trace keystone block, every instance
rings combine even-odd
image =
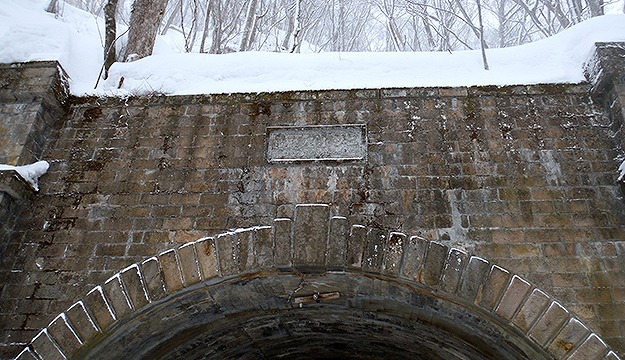
[[[293,232],[294,265],[300,267],[325,267],[327,243],[329,224],[330,210],[328,205],[308,204],[306,205],[297,205],[295,209]]]

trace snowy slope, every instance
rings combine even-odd
[[[93,89],[101,67],[103,22],[87,13],[65,5],[61,17],[43,12],[48,0],[3,0],[0,4],[0,63],[36,60],[59,60],[71,77],[71,91],[77,95],[89,94],[110,96],[147,93],[190,94],[362,88],[395,87],[495,85],[546,83],[576,83],[584,80],[582,66],[592,52],[594,43],[598,41],[625,41],[625,15],[609,15],[592,19],[550,38],[534,43],[512,48],[487,50],[490,71],[483,70],[480,51],[470,51],[431,53],[346,53],[290,54],[253,52],[219,55],[175,53],[168,44],[168,39],[159,39],[153,56],[131,63],[114,63],[109,81],[101,81],[97,89]],[[122,86],[118,89],[122,77]]]

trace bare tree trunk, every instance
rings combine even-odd
[[[481,4],[480,0],[476,0],[477,5],[478,17],[479,22],[480,34],[481,50],[484,68],[485,70],[489,70],[489,66],[487,61],[485,48],[486,48],[484,37],[483,23],[482,16],[481,8]]]
[[[215,54],[221,53],[223,30],[223,12],[221,0],[215,0],[214,4],[213,13],[213,29],[212,42],[211,46],[210,53]]]
[[[213,0],[210,0],[207,5],[207,9],[206,9],[204,26],[203,33],[200,46],[200,53],[204,53],[205,51],[205,42],[209,32],[209,25],[212,7],[213,7]]]
[[[604,15],[604,1],[602,0],[588,0],[589,7],[590,9],[591,17],[594,17]]]
[[[132,9],[128,42],[125,53],[124,61],[131,61],[151,55],[153,50],[156,35],[160,24],[163,17],[168,0],[135,0]]]
[[[58,14],[58,0],[51,0],[47,7],[45,11],[49,13]]]
[[[116,13],[118,2],[118,0],[108,0],[104,8],[105,20],[105,35],[104,58],[104,79],[108,79],[108,71],[112,65],[116,60],[116,47],[115,43],[116,37]]]
[[[244,28],[240,49],[240,51],[246,51],[248,46],[250,42],[250,35],[252,31],[252,27],[254,26],[256,9],[257,5],[257,0],[250,0],[246,18],[246,22]]]
[[[290,51],[292,53],[296,52],[299,48],[301,41],[301,33],[302,29],[301,18],[301,4],[302,0],[295,0],[294,26],[293,34],[292,35],[293,39],[293,43],[292,47]]]

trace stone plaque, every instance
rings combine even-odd
[[[267,158],[269,162],[327,161],[337,161],[360,160],[364,159],[367,153],[366,140],[366,125],[337,125],[335,126],[276,127],[268,127],[267,131],[268,135]]]

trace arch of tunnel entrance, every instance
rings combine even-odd
[[[421,237],[350,224],[346,217],[331,216],[329,206],[322,204],[297,205],[292,219],[275,219],[272,225],[239,230],[201,239],[161,253],[124,269],[90,292],[57,317],[18,355],[17,359],[53,359],[186,358],[271,358],[288,357],[294,359],[324,358],[499,359],[619,359],[602,339],[556,300],[520,277],[484,259]]]

